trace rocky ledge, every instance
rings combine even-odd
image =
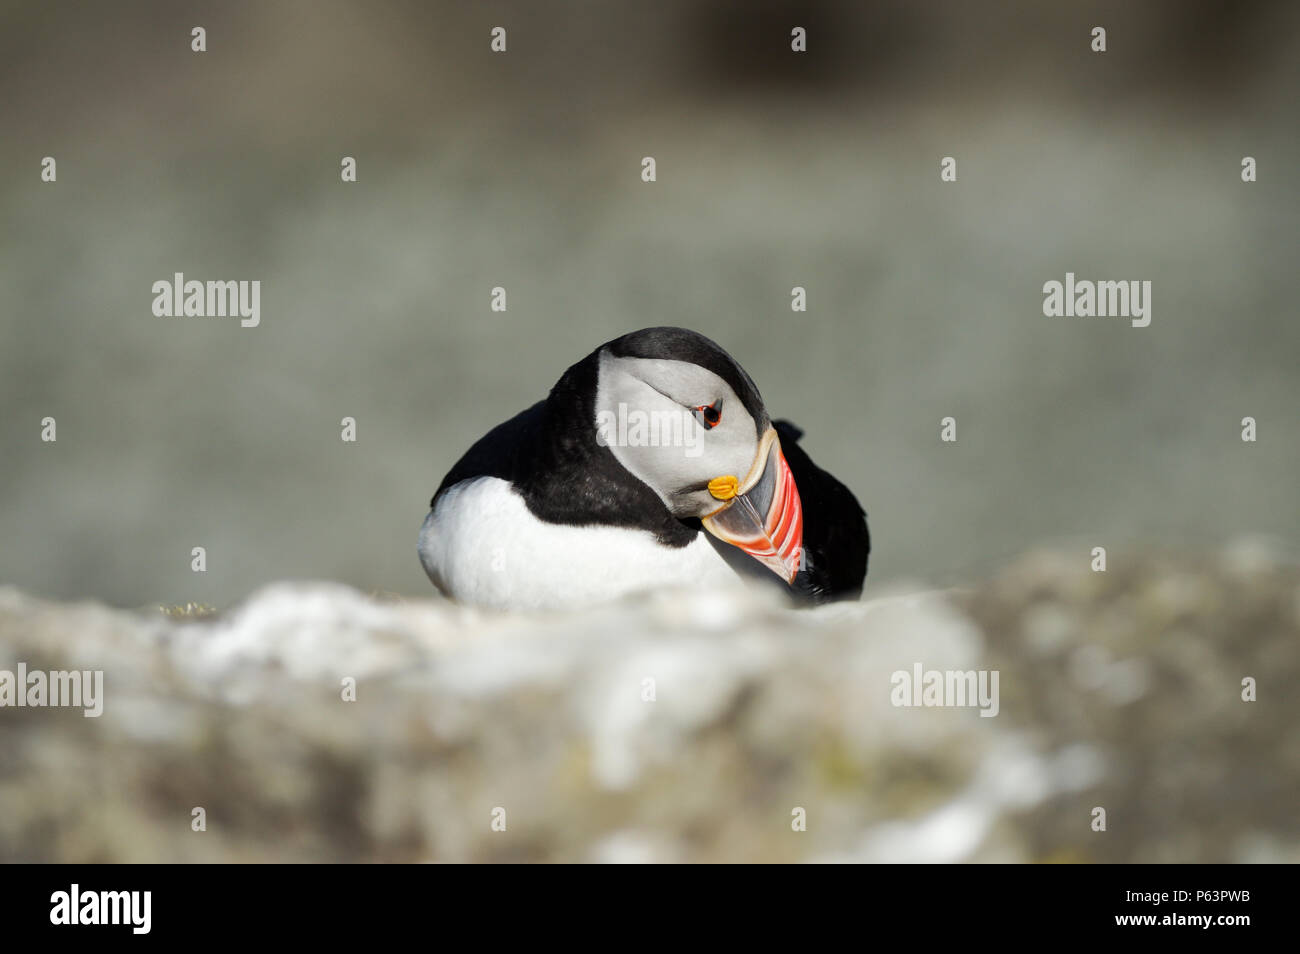
[[[1300,861],[1300,569],[1253,546],[1202,556],[1147,554],[1092,573],[1087,558],[1035,552],[972,589],[892,595],[807,612],[715,593],[663,593],[571,615],[527,616],[478,613],[443,602],[375,599],[337,584],[273,584],[226,613],[194,617],[43,602],[8,588],[0,598],[0,861],[119,862],[172,861]],[[34,673],[103,672],[97,705],[50,707],[54,685],[33,696]]]

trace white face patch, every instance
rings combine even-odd
[[[595,422],[598,443],[609,447],[624,468],[650,487],[676,517],[702,517],[721,505],[707,490],[708,481],[727,474],[742,479],[749,471],[759,450],[755,422],[731,387],[713,372],[689,362],[661,359],[617,357],[604,353],[600,355]]]

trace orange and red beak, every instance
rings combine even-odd
[[[720,508],[702,519],[704,527],[716,537],[743,550],[789,583],[793,582],[802,562],[802,517],[801,502],[793,476],[781,450],[775,429],[769,428],[761,440],[755,463],[743,482],[729,476],[716,478],[708,484],[711,495],[724,502]]]

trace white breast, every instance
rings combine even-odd
[[[434,584],[452,599],[475,605],[510,609],[555,608],[586,605],[643,590],[677,586],[742,586],[741,578],[726,563],[701,532],[691,544],[680,548],[665,547],[648,531],[602,526],[577,527],[543,522],[534,516],[506,481],[492,476],[460,482],[441,496],[421,528],[418,546],[421,561]]]

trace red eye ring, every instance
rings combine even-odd
[[[717,408],[715,404],[697,406],[694,410],[696,411],[701,422],[705,427],[711,429],[717,426],[720,421],[720,412]]]

